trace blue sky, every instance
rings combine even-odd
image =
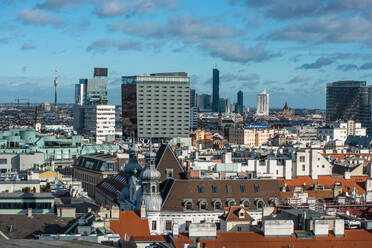
[[[359,80],[372,81],[372,0],[304,0],[300,1],[286,0],[216,0],[212,1],[172,0],[1,0],[0,17],[0,102],[13,102],[17,97],[29,98],[31,102],[53,101],[53,80],[55,67],[59,69],[59,98],[61,102],[73,102],[74,85],[81,78],[92,77],[93,67],[109,67],[109,97],[111,103],[120,104],[120,77],[124,75],[141,75],[157,72],[186,71],[191,79],[191,87],[196,89],[198,93],[212,93],[211,77],[214,64],[220,71],[220,97],[230,97],[232,102],[236,102],[236,93],[241,89],[244,93],[245,105],[256,107],[256,94],[266,89],[270,95],[270,107],[282,107],[287,100],[290,107],[325,108],[325,87],[327,83],[339,80]]]

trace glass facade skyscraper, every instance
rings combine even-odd
[[[241,114],[244,112],[243,109],[243,93],[240,89],[240,92],[239,90],[237,94],[237,98],[236,111],[234,112]]]
[[[219,98],[219,70],[215,68],[213,70],[213,86],[212,103],[212,111],[215,112],[220,112],[219,109]]]
[[[353,120],[361,123],[363,127],[367,128],[367,134],[370,135],[372,134],[371,125],[371,88],[372,86],[368,86],[365,81],[337,81],[339,82],[334,82],[327,85],[326,100],[326,120],[331,122],[340,120],[345,121],[349,120]]]

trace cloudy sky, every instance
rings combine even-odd
[[[50,0],[0,0],[0,102],[14,102],[15,97],[29,98],[31,102],[53,101],[53,80],[55,67],[59,70],[59,89],[61,102],[73,103],[74,85],[81,78],[92,77],[93,67],[109,67],[109,95],[111,103],[120,104],[120,77],[124,75],[141,75],[157,72],[186,71],[191,79],[191,86],[199,93],[210,93],[212,88],[211,81],[212,69],[216,65],[221,74],[220,87],[221,97],[230,97],[232,102],[236,102],[236,92],[243,89],[245,105],[256,107],[256,93],[268,89],[271,107],[282,107],[287,100],[290,107],[325,108],[325,84],[339,80],[361,80],[372,81],[372,0],[212,0]]]

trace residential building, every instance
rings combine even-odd
[[[269,141],[270,138],[274,137],[274,130],[272,129],[246,129],[232,127],[228,129],[228,137],[229,143],[234,144],[239,144],[251,146],[261,146],[265,144]]]
[[[190,125],[190,97],[189,78],[185,72],[178,72],[176,73],[158,73],[147,76],[126,76],[122,77],[122,96],[123,136],[128,137],[134,136],[141,138],[168,139],[175,137],[188,137]]]
[[[328,122],[353,120],[353,121],[361,123],[362,127],[367,128],[367,134],[372,135],[371,122],[371,91],[372,87],[367,85],[366,81],[337,81],[339,82],[334,82],[327,85],[326,112],[326,119]]]
[[[219,74],[219,70],[216,68],[214,68],[213,71],[213,82],[212,101],[212,111],[215,112],[220,112],[219,108],[220,104],[219,87],[220,81]]]
[[[342,143],[339,145],[344,145],[344,143],[348,137],[349,136],[351,135],[356,136],[366,136],[367,134],[367,129],[363,127],[362,127],[361,123],[357,123],[351,120],[348,120],[350,121],[340,123],[336,123],[330,124],[324,127],[321,127],[317,129],[317,135],[318,139],[328,141],[339,141]]]
[[[269,115],[269,94],[266,93],[266,88],[262,93],[258,94],[257,95],[257,108],[256,115],[259,116],[265,116]]]

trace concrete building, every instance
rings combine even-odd
[[[44,153],[40,152],[36,152],[32,153],[0,153],[0,173],[5,173],[13,171],[22,172],[28,171],[29,169],[33,169],[37,168],[45,163],[45,158]]]
[[[212,105],[212,96],[208,94],[198,94],[197,97],[197,106],[201,112],[207,112],[211,111]]]
[[[167,139],[175,137],[188,137],[190,125],[190,97],[189,78],[186,73],[182,72],[176,73],[158,73],[147,76],[126,76],[122,77],[122,96],[123,136],[128,137],[134,136],[141,138],[148,138]]]
[[[269,115],[269,94],[266,93],[266,91],[265,89],[262,93],[258,94],[257,95],[257,108],[256,115],[259,116],[265,116]]]
[[[115,138],[115,105],[88,105],[85,107],[84,122],[84,133],[89,137],[93,137],[95,142],[98,144],[102,144],[104,142],[112,142]]]

